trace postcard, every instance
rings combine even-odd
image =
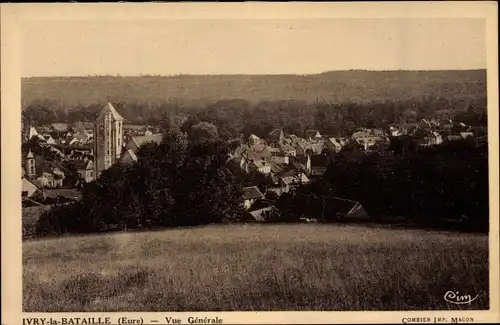
[[[1,4],[2,180],[2,325],[124,324],[203,324],[498,323],[500,319],[499,293],[498,124],[498,27],[496,2],[445,2],[273,3],[191,3]]]

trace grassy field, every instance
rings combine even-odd
[[[399,230],[358,226],[304,224],[300,225],[249,225],[217,226],[156,232],[130,233],[27,241],[23,243],[23,269],[24,310],[30,312],[123,311],[169,311],[294,310],[371,310],[488,309],[488,236],[416,230]],[[443,296],[449,290],[480,296],[470,305],[453,305],[444,301]]]

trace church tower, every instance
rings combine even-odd
[[[33,178],[36,174],[35,159],[33,154],[30,149],[27,155],[25,167],[26,171],[26,175],[31,178],[32,176]]]
[[[108,103],[102,110],[94,123],[94,167],[95,179],[100,176],[103,170],[107,169],[117,162],[121,155],[123,143],[123,131],[122,126],[124,118],[118,113],[111,103]]]

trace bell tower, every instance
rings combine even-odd
[[[94,123],[94,171],[96,179],[101,174],[103,170],[107,169],[119,160],[122,151],[123,141],[123,133],[122,124],[124,119],[109,102],[103,108]]]
[[[34,177],[36,174],[35,159],[33,154],[30,149],[29,151],[26,158],[26,175],[29,177]]]

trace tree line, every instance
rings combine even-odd
[[[486,125],[486,99],[482,97],[469,99],[446,99],[434,97],[401,101],[390,101],[362,103],[347,102],[341,103],[319,102],[313,103],[296,100],[278,100],[253,103],[242,99],[225,99],[205,106],[189,105],[180,101],[132,103],[117,102],[113,104],[128,123],[146,125],[160,125],[169,120],[179,127],[188,119],[192,125],[201,121],[209,122],[217,126],[222,137],[226,139],[253,134],[264,136],[275,128],[282,128],[287,132],[302,135],[306,129],[317,129],[324,134],[343,135],[348,134],[358,127],[373,127],[384,128],[393,123],[417,121],[422,118],[454,118],[469,125]],[[102,103],[87,105],[78,105],[74,107],[63,107],[49,100],[33,102],[24,108],[22,114],[25,125],[39,125],[60,122],[94,121],[102,107]]]
[[[190,142],[178,134],[169,133],[161,144],[149,143],[141,146],[137,154],[138,162],[131,164],[117,164],[104,171],[97,180],[85,185],[82,190],[82,201],[58,206],[42,215],[38,223],[37,230],[38,235],[74,233],[88,233],[106,230],[112,225],[129,229],[149,227],[165,227],[188,226],[237,221],[242,211],[241,182],[226,165],[230,148],[225,142],[217,138]]]
[[[325,175],[320,179],[299,187],[293,194],[286,198],[292,208],[286,218],[290,220],[297,219],[301,214],[320,218],[323,211],[321,206],[325,199],[335,197],[346,198],[360,202],[366,211],[374,221],[387,221],[402,220],[422,226],[437,226],[447,221],[463,221],[460,225],[465,230],[488,231],[489,227],[488,151],[487,144],[477,145],[472,141],[463,140],[426,148],[409,150],[405,154],[383,154],[375,152],[367,155],[350,149],[332,155],[331,162]],[[402,145],[393,139],[392,146]],[[397,149],[392,152],[403,152]]]

